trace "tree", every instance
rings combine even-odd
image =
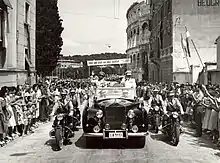
[[[37,0],[36,3],[36,56],[36,67],[38,74],[43,76],[50,75],[53,69],[56,67],[59,56],[62,49],[63,42],[61,36],[61,34],[64,28],[62,26],[62,20],[59,15],[57,4],[58,0]]]

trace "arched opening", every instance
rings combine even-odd
[[[136,30],[134,28],[134,36],[136,34]]]
[[[144,24],[143,22],[142,29],[144,32],[146,28],[147,30],[147,26],[148,26],[146,22]]]
[[[133,59],[131,54],[130,57],[131,62],[132,64],[132,59]]]
[[[140,54],[138,52],[137,57],[137,61],[141,60],[140,59]]]
[[[139,26],[137,29],[137,35],[139,35]]]
[[[133,68],[137,67],[136,66],[136,54],[134,54],[133,57]]]

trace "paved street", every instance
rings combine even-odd
[[[70,145],[64,146],[63,150],[57,152],[55,145],[54,146],[55,141],[49,137],[49,132],[51,128],[51,123],[44,124],[39,127],[34,134],[24,138],[19,138],[15,141],[0,149],[0,162],[3,163],[63,163],[130,163],[215,163],[220,162],[220,150],[218,150],[207,140],[203,138],[196,138],[192,136],[192,132],[190,130],[186,130],[181,136],[180,144],[176,147],[171,146],[165,139],[163,135],[150,133],[146,138],[146,144],[144,148],[140,149],[134,146],[128,141],[126,147],[117,142],[106,142],[102,144],[103,142],[98,143],[93,149],[85,149],[85,140],[82,136],[82,130],[78,131],[72,140],[72,144]]]

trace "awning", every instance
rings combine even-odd
[[[13,9],[12,4],[11,6],[10,0],[0,0],[3,1],[4,4],[8,7],[12,9]]]

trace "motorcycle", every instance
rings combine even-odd
[[[180,132],[181,134],[180,121],[181,123],[180,118],[180,117],[178,112],[174,111],[175,112],[170,112],[169,114],[165,114],[163,118],[163,126],[162,133],[163,133],[168,136],[171,141],[174,146],[177,146],[179,142]]]
[[[71,117],[69,117],[68,114],[64,113],[59,113],[61,114],[57,114],[54,121],[55,121],[54,126],[53,124],[53,128],[49,133],[49,134],[51,138],[55,138],[56,139],[56,143],[59,149],[62,149],[64,144],[64,142],[68,142],[70,137],[73,137],[74,135],[74,131],[70,128],[73,128],[73,123],[67,123],[69,122],[69,118],[73,118]]]
[[[159,106],[155,106],[151,108],[149,112],[150,112],[149,117],[150,115],[150,123],[152,127],[156,134],[157,132],[158,134],[160,123],[161,125],[161,118],[162,112],[160,107]]]

